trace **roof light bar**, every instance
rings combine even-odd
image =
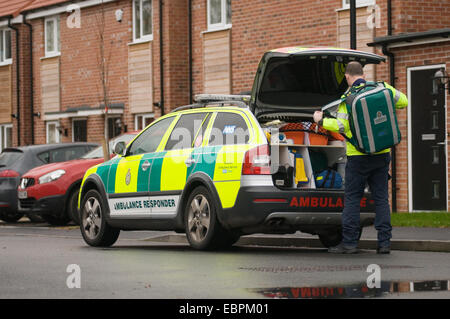
[[[238,101],[248,103],[250,100],[251,96],[249,95],[236,95],[216,94],[199,94],[195,96],[194,100],[199,103],[209,102],[213,102],[218,101],[216,102],[225,101]]]

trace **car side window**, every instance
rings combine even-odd
[[[225,145],[229,145],[244,144],[249,141],[249,132],[248,127],[245,121],[242,116],[236,113],[224,112],[218,113],[213,125],[208,145],[210,146]]]
[[[192,147],[196,148],[201,146],[203,142],[204,134],[205,136],[206,129],[210,120],[212,113],[208,113],[208,114],[203,123],[201,127],[195,134],[196,134],[194,137],[195,139]]]
[[[48,151],[47,152],[43,152],[39,154],[38,153],[38,157],[43,163],[47,164],[50,163],[50,155]]]
[[[86,150],[84,146],[73,146],[75,147],[70,147],[60,148],[53,150],[50,151],[50,163],[61,162],[67,161],[79,158],[84,154]]]
[[[80,159],[89,149],[84,146],[78,146],[76,147],[71,147],[66,150],[66,158],[68,158],[67,160]]]
[[[195,135],[201,127],[204,119],[208,113],[203,112],[201,113],[194,113],[182,115],[175,126],[166,144],[165,149],[166,150],[187,149],[192,147]]]
[[[147,153],[155,152],[161,141],[164,135],[173,121],[176,116],[172,116],[165,119],[159,121],[152,125],[147,129],[138,137],[134,141],[128,150],[127,155],[135,155]]]

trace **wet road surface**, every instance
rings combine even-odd
[[[94,248],[86,246],[77,227],[46,227],[26,223],[12,226],[0,224],[0,298],[161,298],[165,299],[180,298],[186,299],[221,298],[352,298],[356,297],[383,298],[450,298],[450,253],[442,253],[393,251],[390,255],[378,255],[372,250],[362,250],[358,255],[331,255],[323,248],[301,248],[246,246],[236,246],[227,251],[213,252],[195,251],[185,244],[169,243],[147,240],[174,233],[170,232],[122,232],[117,243],[112,248]],[[367,278],[371,275],[366,268],[373,263],[380,267],[380,288],[367,288]],[[76,265],[80,271],[80,288],[69,288],[73,269],[70,265]]]

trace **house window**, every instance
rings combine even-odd
[[[87,120],[85,119],[74,119],[73,122],[73,131],[72,138],[73,142],[87,142]]]
[[[2,124],[4,125],[0,125],[0,152],[4,149],[10,147],[12,147],[12,124]]]
[[[0,30],[0,64],[7,64],[12,62],[11,47],[11,30],[7,29],[3,29],[5,30]]]
[[[108,118],[108,138],[113,138],[121,134],[122,130],[122,123],[120,117],[115,117],[117,118]]]
[[[53,17],[45,19],[45,55],[47,56],[60,55],[60,21],[59,17]]]
[[[208,30],[220,29],[224,28],[231,27],[231,0],[208,0],[207,13],[208,19]]]
[[[46,122],[46,143],[50,144],[59,143],[60,143],[59,123],[58,121],[49,121],[51,122]]]
[[[152,20],[152,0],[133,0],[133,37],[134,41],[144,41],[153,39]]]
[[[148,114],[140,114],[135,116],[135,130],[139,131],[143,129],[147,126],[154,121],[154,114],[152,113]]]
[[[356,0],[356,7],[359,7],[373,5],[375,4],[375,0]],[[343,8],[350,8],[350,0],[343,0]]]

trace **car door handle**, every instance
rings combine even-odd
[[[186,166],[190,167],[190,166],[196,162],[197,161],[193,158],[187,158],[185,161]]]
[[[142,165],[142,170],[145,171],[149,168],[151,164],[146,160]]]

